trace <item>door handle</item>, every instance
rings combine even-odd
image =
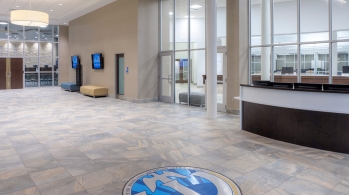
[[[172,83],[172,75],[168,75],[168,83]]]

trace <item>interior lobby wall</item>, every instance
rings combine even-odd
[[[59,85],[63,82],[67,82],[70,80],[69,75],[69,71],[71,71],[70,53],[69,50],[69,27],[67,26],[59,26],[59,72],[58,86]]]
[[[227,71],[228,85],[227,92],[227,111],[235,114],[239,114],[239,101],[237,100],[232,101],[234,97],[240,97],[240,84],[248,84],[248,19],[248,1],[244,0],[238,0],[236,1],[227,1],[227,54]]]
[[[125,97],[138,99],[138,0],[119,0],[85,15],[70,22],[69,35],[70,56],[79,54],[81,63],[83,66],[83,85],[95,85],[109,88],[109,95],[115,97],[116,76],[115,75],[115,54],[125,53],[125,67],[129,67],[129,74],[125,74]],[[91,53],[102,53],[104,58],[104,70],[92,70]],[[69,81],[75,82],[75,71],[69,66]]]
[[[150,99],[150,101],[158,100],[159,80],[158,82],[159,61],[158,63],[159,43],[159,28],[158,13],[159,5],[158,0],[139,0],[138,3],[138,67],[138,99]]]

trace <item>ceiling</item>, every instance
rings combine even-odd
[[[32,10],[40,11],[48,13],[50,17],[50,24],[63,25],[64,23],[68,24],[70,21],[75,19],[90,12],[100,8],[117,0],[31,0],[31,6]],[[0,0],[0,19],[5,21],[9,20],[10,11],[13,9],[30,9],[30,5],[29,0]]]

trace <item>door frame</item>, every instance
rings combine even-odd
[[[119,77],[118,79],[119,73],[119,57],[123,57],[124,59],[124,72],[125,70],[125,63],[126,65],[125,60],[126,62],[125,58],[125,54],[123,53],[117,53],[119,54],[115,54],[115,81],[114,79],[115,87],[115,99],[124,99],[125,94],[122,95],[118,94],[119,88],[119,82],[118,84]],[[124,86],[125,84],[125,76],[124,78]]]
[[[159,55],[159,71],[158,75],[159,83],[159,101],[167,103],[175,103],[175,84],[174,65],[174,52],[172,51],[168,52],[160,52]],[[162,61],[162,57],[164,57],[165,56],[170,56],[171,58],[171,74],[170,76],[169,74],[167,79],[170,83],[171,89],[171,96],[162,96],[162,81],[167,78],[162,78],[162,65],[163,67]]]
[[[220,112],[226,112],[227,98],[227,48],[225,47],[218,47],[217,50],[217,54],[219,53],[223,53],[223,103],[221,104],[217,102],[217,111]]]

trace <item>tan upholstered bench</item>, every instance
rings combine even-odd
[[[93,98],[100,96],[108,96],[108,89],[104,87],[92,86],[93,85],[88,85],[86,86],[81,86],[80,89],[80,93],[91,96],[95,97]]]

